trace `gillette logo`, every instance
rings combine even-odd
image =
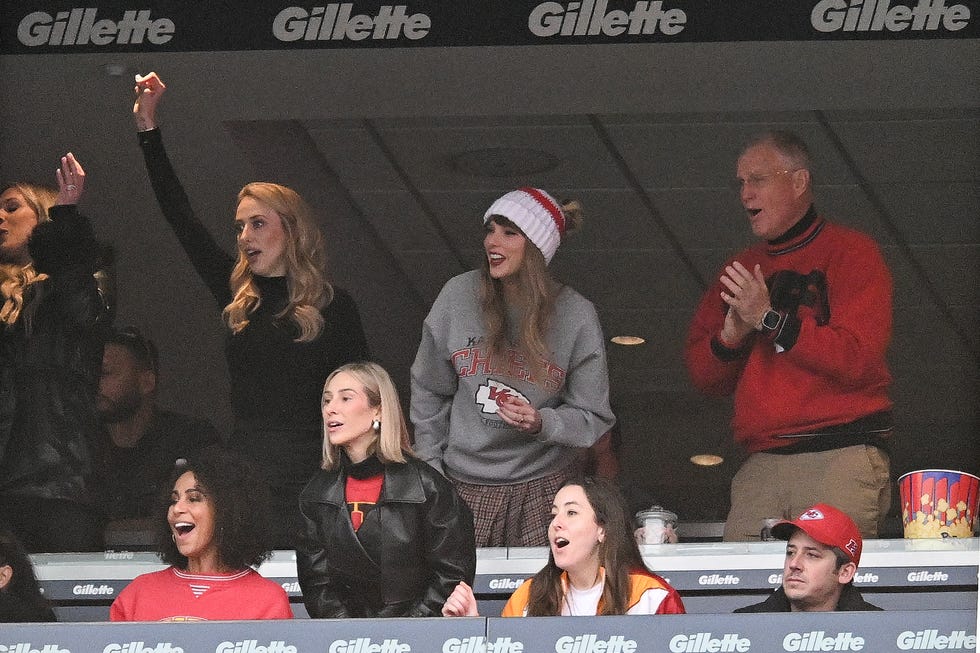
[[[453,638],[446,640],[442,648],[442,653],[524,653],[523,643],[519,641],[513,641],[510,637],[498,638],[494,640],[488,640],[484,637],[470,637],[466,638]]]
[[[18,643],[16,644],[4,645],[0,644],[0,653],[71,653],[69,649],[64,649],[56,644],[48,644],[35,647],[30,643]]]
[[[793,652],[852,651],[860,651],[864,649],[865,641],[863,637],[855,636],[851,632],[837,633],[835,637],[827,636],[824,631],[813,631],[806,633],[788,633],[783,640],[783,650]]]
[[[859,584],[879,583],[879,576],[871,572],[866,572],[864,573],[855,573],[854,578],[854,582]]]
[[[359,638],[350,640],[336,640],[331,643],[328,649],[328,653],[408,653],[412,650],[409,644],[402,643],[395,639],[386,639],[380,643],[372,643],[371,638]]]
[[[732,574],[721,575],[716,573],[717,574],[703,575],[698,578],[699,585],[738,585],[740,582],[740,578]]]
[[[908,582],[945,582],[949,580],[949,577],[947,573],[939,571],[931,572],[923,570],[924,571],[910,572],[907,577]]]
[[[156,46],[168,43],[175,33],[175,23],[169,18],[152,19],[150,10],[126,10],[120,20],[116,21],[107,18],[96,20],[98,10],[94,8],[74,8],[68,11],[57,12],[54,16],[43,11],[34,12],[24,17],[18,25],[17,38],[24,46],[33,47],[47,45],[61,46],[84,45],[139,44],[147,42]]]
[[[144,642],[139,641],[125,644],[112,643],[105,646],[102,653],[184,653],[183,648],[174,646],[169,642],[159,643],[155,646],[146,646]]]
[[[515,590],[523,583],[523,579],[503,578],[491,579],[488,584],[490,589],[495,590]]]
[[[75,595],[112,595],[114,592],[114,588],[106,584],[97,585],[89,583],[84,585],[77,585],[73,587],[72,592]]]
[[[272,641],[266,646],[259,645],[257,640],[245,640],[236,642],[226,641],[219,644],[215,650],[215,653],[297,653],[297,648],[291,645],[287,645],[284,641]]]
[[[745,653],[751,650],[751,641],[747,638],[742,637],[737,633],[727,633],[718,638],[712,636],[711,632],[702,632],[690,635],[678,634],[669,641],[669,652],[674,653]]]
[[[362,14],[352,15],[353,3],[335,3],[329,5],[314,7],[308,10],[301,7],[288,7],[279,12],[273,21],[272,32],[276,39],[284,42],[305,41],[337,41],[341,40],[358,41],[366,39],[377,40],[391,40],[403,37],[410,40],[423,39],[430,31],[432,24],[431,18],[425,13],[407,14],[405,5],[381,5],[375,15]]]
[[[916,631],[905,631],[899,634],[896,645],[899,650],[976,650],[976,635],[968,635],[966,631],[953,631],[946,635],[940,635],[938,630],[933,630]]]
[[[592,36],[601,35],[613,37],[625,34],[634,35],[652,35],[658,32],[667,36],[674,36],[683,31],[687,22],[687,14],[681,9],[676,8],[664,10],[662,1],[639,0],[630,11],[620,9],[608,10],[608,0],[584,0],[580,2],[570,2],[563,4],[556,2],[544,2],[534,8],[528,18],[528,30],[537,37],[570,36]]]
[[[969,24],[971,16],[970,8],[962,4],[954,4],[947,7],[944,0],[919,0],[914,6],[898,5],[892,6],[891,0],[823,0],[815,5],[811,13],[811,24],[815,30],[826,33],[833,32],[928,31],[944,30],[949,32],[961,30]]]
[[[600,639],[594,634],[584,634],[575,637],[569,636],[559,638],[555,643],[555,653],[635,653],[637,649],[637,641],[617,635],[605,639]]]

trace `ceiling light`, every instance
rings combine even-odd
[[[104,65],[103,69],[105,74],[110,77],[121,77],[126,71],[126,66],[121,63],[112,62]]]
[[[619,336],[615,336],[611,338],[611,342],[621,345],[626,345],[628,346],[644,344],[646,339],[638,336],[631,336],[621,335]]]
[[[719,465],[725,461],[721,456],[714,454],[697,454],[690,457],[690,462],[696,465],[708,467]]]

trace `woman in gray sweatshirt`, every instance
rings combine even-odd
[[[444,286],[425,321],[420,346],[412,368],[411,418],[415,427],[415,453],[449,477],[474,514],[477,546],[546,546],[552,496],[575,468],[577,449],[590,446],[615,423],[610,407],[605,341],[594,305],[575,291],[553,279],[547,267],[563,237],[581,224],[581,210],[576,202],[561,204],[539,188],[520,188],[494,201],[484,216],[484,256],[482,268],[454,277]]]

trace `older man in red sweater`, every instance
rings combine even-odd
[[[703,297],[690,326],[685,354],[692,381],[704,393],[721,396],[734,394],[733,437],[751,454],[732,481],[730,510],[725,529],[725,540],[758,540],[764,518],[790,518],[818,501],[836,505],[853,517],[864,537],[877,537],[890,502],[891,485],[886,444],[892,430],[891,403],[887,393],[891,378],[884,360],[892,329],[892,280],[879,249],[870,237],[826,220],[814,208],[809,155],[803,140],[789,132],[769,132],[752,140],[736,164],[742,202],[754,234],[763,239],[727,262],[716,282]]]

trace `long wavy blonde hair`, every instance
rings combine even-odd
[[[0,262],[0,324],[13,325],[19,317],[23,308],[25,290],[32,284],[46,279],[47,275],[37,273],[32,263],[22,265]],[[0,194],[10,189],[14,189],[21,194],[26,204],[35,212],[39,224],[50,220],[49,210],[56,202],[57,192],[51,188],[27,183],[16,182],[7,185],[0,189]]]
[[[508,333],[508,305],[505,297],[503,280],[493,279],[490,275],[489,260],[483,256],[480,295],[482,315],[485,323],[487,346],[495,359],[502,360],[508,346],[515,346],[526,356],[532,372],[539,379],[544,372],[543,365],[550,356],[545,339],[545,334],[554,312],[555,303],[561,287],[552,277],[543,254],[531,241],[526,239],[523,262],[516,274],[517,302],[516,308],[520,316],[516,342],[511,342]],[[583,220],[583,211],[578,201],[565,201],[560,205],[565,217],[565,236],[581,227]],[[523,231],[508,219],[502,216],[492,216],[489,220],[503,227],[515,229],[523,235]]]
[[[405,462],[406,457],[415,457],[410,442],[407,425],[395,386],[388,372],[378,364],[371,362],[356,362],[343,365],[332,372],[325,381],[324,390],[336,375],[342,372],[350,374],[362,385],[369,404],[372,408],[381,407],[380,427],[375,431],[377,436],[369,449],[370,453],[377,456],[383,463],[398,462]],[[337,447],[330,442],[326,424],[324,423],[321,468],[328,470],[335,469],[339,463]]]
[[[324,321],[321,310],[333,300],[333,289],[325,277],[326,259],[323,237],[314,220],[309,206],[295,191],[282,185],[266,182],[252,182],[243,187],[238,195],[238,202],[250,197],[267,205],[279,215],[285,235],[284,257],[288,292],[288,304],[276,317],[290,319],[298,328],[299,334],[295,342],[310,342],[322,332]],[[245,255],[240,251],[230,278],[232,301],[223,309],[223,317],[232,332],[237,333],[248,325],[250,313],[258,307],[262,299]]]

